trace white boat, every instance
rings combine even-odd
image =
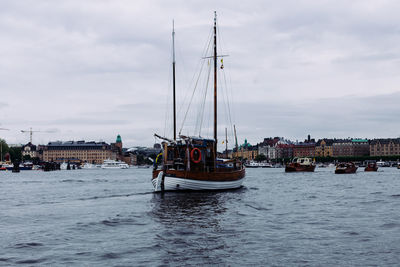
[[[86,163],[82,165],[82,169],[92,169],[97,168],[95,164],[87,163]]]
[[[251,161],[247,163],[245,163],[245,167],[248,168],[271,168],[273,167],[272,164],[271,164],[267,162],[259,162]]]
[[[123,162],[113,160],[107,159],[109,160],[104,160],[103,164],[101,166],[102,169],[128,169],[129,167],[129,165]]]
[[[377,162],[376,161],[376,165],[379,167],[390,167],[390,163],[388,162],[386,162],[381,160]]]

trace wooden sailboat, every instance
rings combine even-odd
[[[162,151],[162,159],[156,159],[152,175],[152,183],[156,192],[162,191],[181,190],[219,190],[239,188],[242,184],[245,177],[245,169],[241,161],[237,158],[231,159],[221,159],[217,158],[217,60],[217,40],[216,17],[215,14],[214,23],[213,50],[214,76],[214,138],[210,139],[180,135],[176,138],[176,120],[175,97],[175,56],[173,51],[173,105],[174,127],[174,138],[171,139],[154,134],[155,136],[163,140]],[[174,31],[172,32],[174,46]]]

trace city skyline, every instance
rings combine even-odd
[[[177,53],[178,105],[182,105],[184,95],[199,59],[212,23],[214,9],[218,12],[218,20],[224,46],[230,56],[223,63],[231,73],[233,97],[232,108],[240,142],[246,138],[252,144],[260,142],[264,137],[280,135],[292,140],[304,140],[309,133],[315,139],[336,137],[395,138],[400,136],[400,125],[396,123],[400,108],[399,74],[400,48],[396,45],[400,38],[398,27],[400,20],[396,12],[400,6],[396,1],[375,2],[355,1],[351,3],[344,1],[329,1],[322,3],[307,1],[286,1],[276,2],[253,1],[249,3],[228,1],[195,3],[146,1],[99,1],[54,3],[37,1],[7,2],[0,3],[0,27],[2,31],[0,46],[2,61],[0,65],[0,127],[12,130],[0,132],[0,137],[11,143],[27,143],[30,136],[19,131],[30,129],[52,132],[34,134],[32,142],[36,144],[59,140],[89,140],[113,142],[117,134],[121,134],[125,146],[144,144],[150,147],[154,142],[153,133],[164,133],[166,103],[171,71],[171,21],[175,18]],[[220,127],[221,138],[224,129]]]

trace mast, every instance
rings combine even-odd
[[[173,60],[172,64],[173,72],[173,112],[174,136],[173,140],[175,141],[176,139],[176,105],[175,86],[175,44],[174,40],[175,36],[174,25],[174,20],[173,22],[172,40],[173,54]]]
[[[217,151],[217,143],[218,145],[217,136],[217,39],[216,22],[217,16],[215,10],[214,25],[214,130],[215,150],[215,157],[216,159]]]
[[[236,157],[238,157],[238,151],[239,153],[238,148],[238,144],[237,140],[236,129],[235,125],[233,125],[234,127],[235,143],[236,151]]]
[[[227,128],[225,128],[225,137],[226,151],[226,157],[228,160],[228,145],[227,132]]]

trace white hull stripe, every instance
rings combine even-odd
[[[242,184],[245,178],[239,180],[231,181],[206,181],[187,179],[172,177],[165,176],[164,181],[164,190],[168,191],[187,190],[217,190],[230,189],[239,188]],[[157,178],[151,180],[154,188],[156,192],[161,191],[160,186],[157,186],[157,180],[162,178],[162,173],[161,171]]]

